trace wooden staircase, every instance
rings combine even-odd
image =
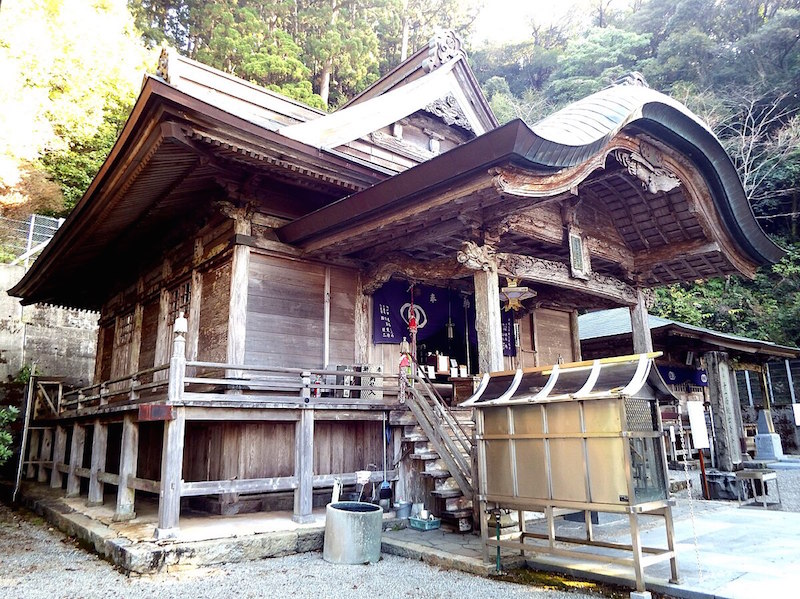
[[[417,423],[405,427],[403,441],[410,446],[409,458],[414,462],[414,469],[423,480],[427,495],[426,506],[433,514],[442,519],[443,524],[461,532],[472,530],[473,515],[472,498],[473,494],[472,475],[473,433],[472,410],[468,408],[449,408],[426,379],[415,378],[413,386],[408,388],[406,402]]]

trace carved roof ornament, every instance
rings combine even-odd
[[[442,119],[448,125],[456,125],[469,131],[474,132],[472,127],[455,97],[449,93],[446,97],[435,100],[426,106],[424,110]]]
[[[632,71],[612,82],[612,86],[618,86],[623,85],[636,86],[650,88],[648,83],[642,73],[636,71]]]
[[[169,72],[169,52],[167,47],[163,46],[159,57],[156,72],[156,76],[162,79],[168,83],[170,83]]]
[[[429,49],[428,56],[423,60],[422,65],[423,70],[429,73],[440,66],[459,55],[466,56],[462,39],[452,30],[443,30],[436,33],[429,43]]]
[[[472,270],[492,271],[496,269],[495,253],[494,249],[487,245],[479,246],[473,242],[467,240],[457,254],[457,262]]]
[[[666,192],[673,190],[680,185],[680,181],[676,176],[660,166],[656,166],[653,162],[662,164],[663,162],[658,151],[647,145],[647,154],[651,161],[638,153],[625,150],[614,150],[613,155],[616,161],[626,168],[629,174],[639,179],[644,189],[654,194],[661,191]]]

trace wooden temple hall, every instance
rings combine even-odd
[[[499,126],[471,72],[458,37],[445,32],[340,109],[327,114],[165,50],[155,74],[147,76],[129,120],[95,180],[57,234],[12,293],[28,303],[39,302],[101,311],[94,385],[55,398],[37,411],[26,451],[28,484],[43,484],[114,507],[116,520],[133,518],[139,501],[159,502],[158,538],[179,537],[181,509],[226,514],[258,510],[290,510],[300,523],[328,501],[337,480],[350,490],[365,470],[378,488],[387,480],[396,500],[420,503],[464,531],[481,488],[473,465],[472,407],[459,405],[472,395],[482,374],[581,361],[577,311],[629,306],[637,353],[652,350],[646,320],[650,287],[734,273],[750,274],[783,254],[758,228],[732,163],[709,128],[681,104],[652,89],[635,75],[569,106],[531,127],[518,120]]]

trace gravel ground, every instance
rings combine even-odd
[[[12,510],[0,503],[0,597],[7,599],[67,599],[158,597],[162,599],[193,597],[206,598],[238,596],[243,599],[268,596],[330,598],[420,598],[451,597],[573,599],[589,598],[597,595],[549,590],[497,581],[429,566],[419,562],[385,554],[378,564],[366,566],[347,566],[327,564],[315,553],[213,567],[195,568],[162,575],[128,578],[93,553],[87,551],[31,513]],[[783,510],[800,512],[800,468],[777,470]],[[689,471],[694,499],[700,499],[700,475],[698,471]],[[678,492],[678,513],[688,508],[687,493]],[[671,478],[684,478],[684,471],[671,471]]]
[[[572,599],[590,598],[596,595],[539,589],[479,577],[429,566],[417,561],[385,555],[378,564],[363,566],[332,565],[323,561],[320,553],[314,553],[213,567],[191,569],[163,575],[129,578],[117,571],[107,562],[75,545],[73,541],[28,512],[15,512],[0,503],[0,597],[7,599],[67,599],[156,597],[160,599],[211,598],[299,597],[330,598],[440,598],[450,597]]]

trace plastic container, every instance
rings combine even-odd
[[[439,529],[441,524],[441,519],[434,517],[430,519],[423,519],[412,517],[409,520],[410,527],[417,530],[424,531]]]
[[[338,564],[361,564],[378,562],[380,558],[383,511],[379,506],[364,502],[339,502],[330,504],[326,507],[326,520],[323,550],[323,559],[328,562]]]

